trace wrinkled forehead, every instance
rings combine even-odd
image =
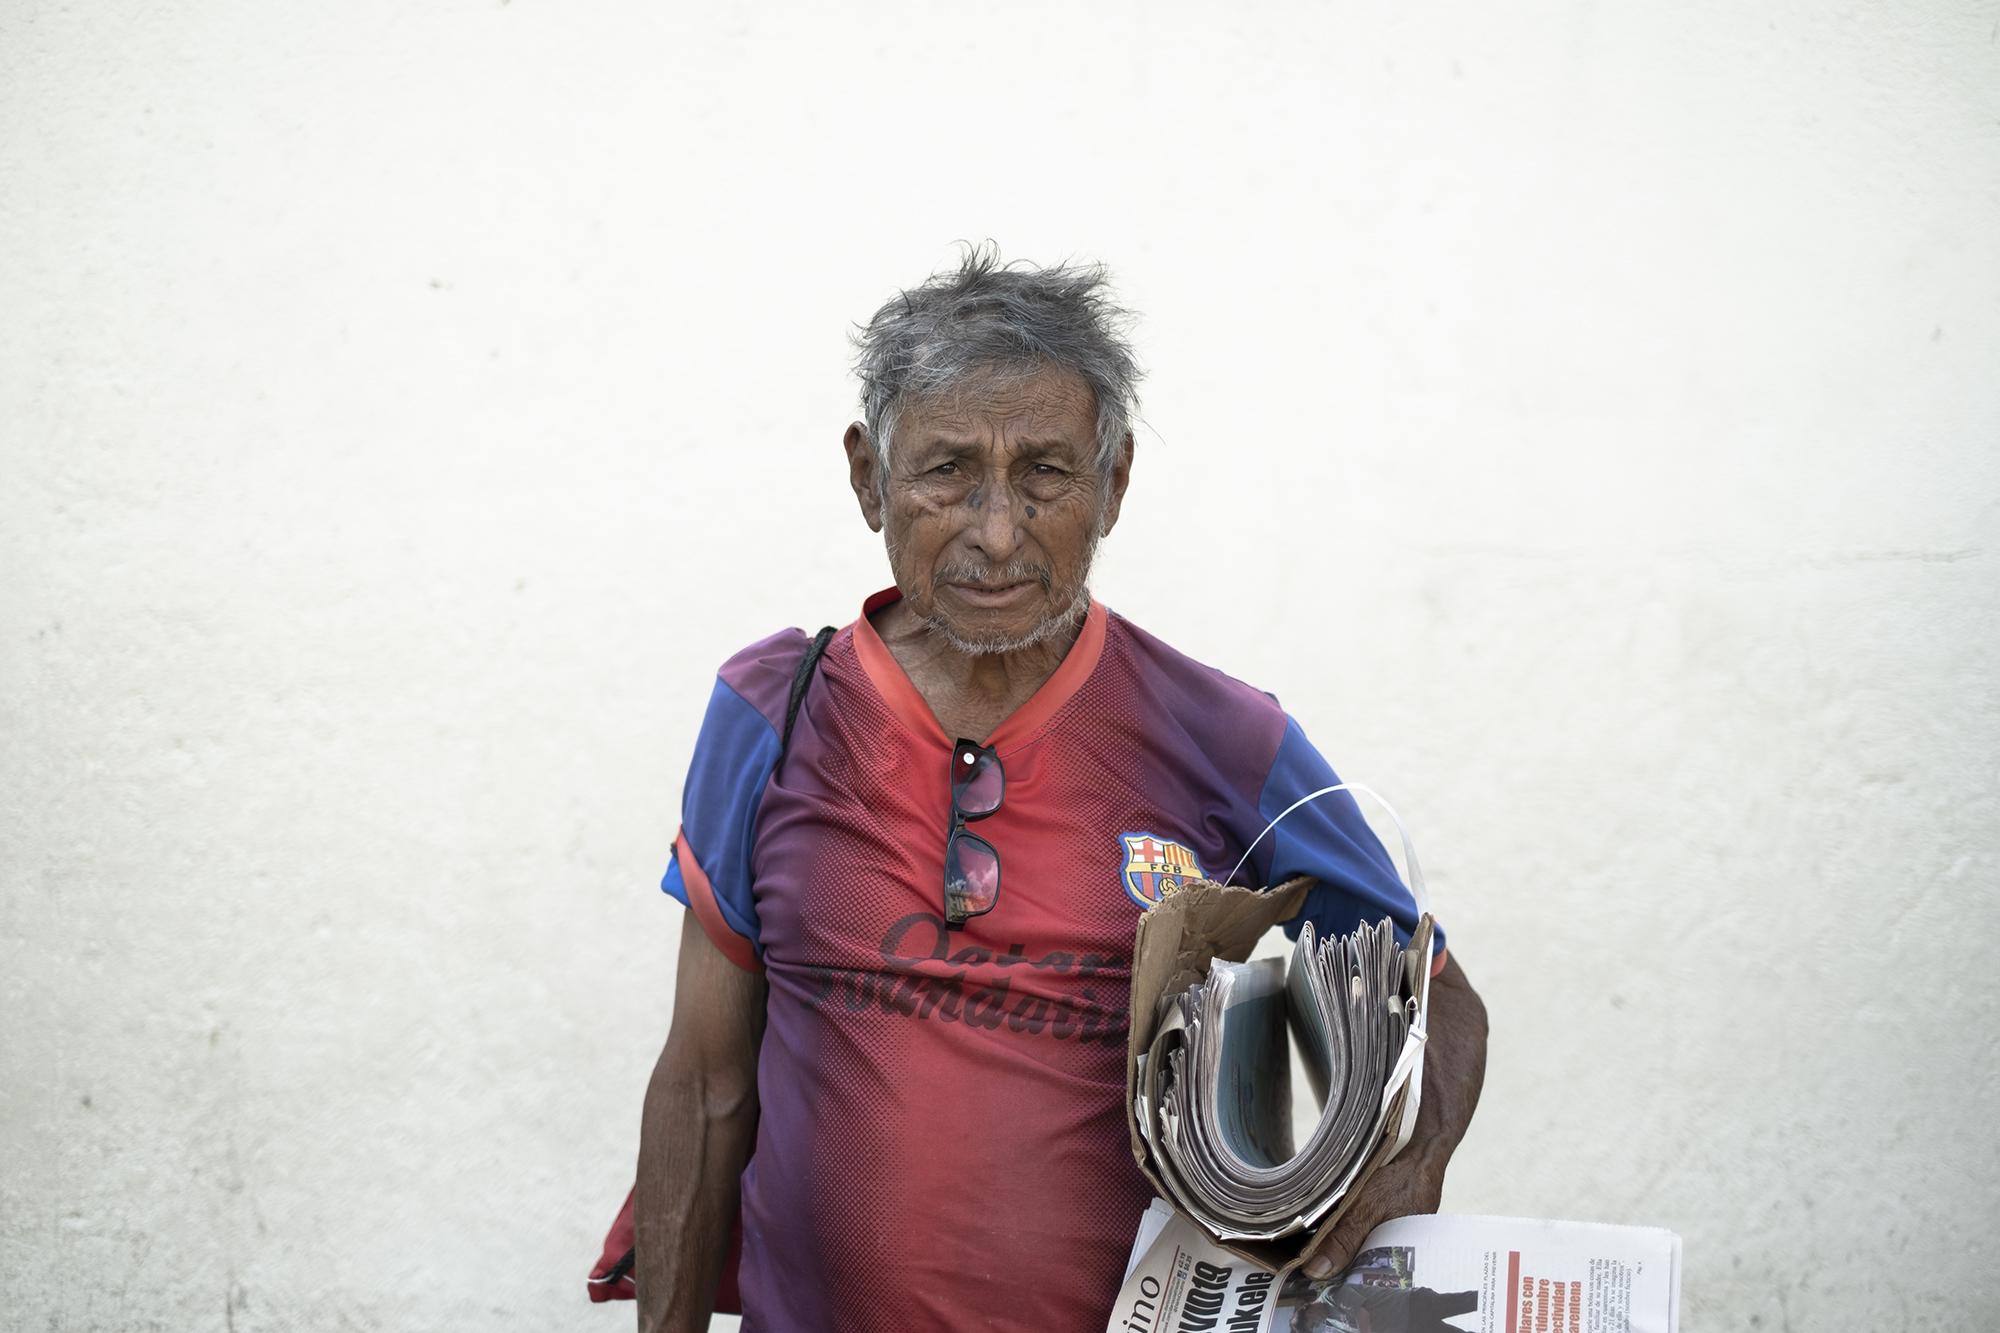
[[[967,444],[1012,444],[1024,440],[1068,446],[1083,454],[1094,448],[1097,419],[1095,395],[1081,375],[1064,368],[1044,367],[996,367],[977,370],[939,393],[898,407],[894,432],[895,448],[919,447],[944,442]]]

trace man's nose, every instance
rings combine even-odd
[[[1022,543],[1019,522],[1022,501],[1004,483],[983,488],[975,508],[971,540],[989,562],[1001,563],[1011,559]]]

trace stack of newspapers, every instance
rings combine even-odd
[[[1399,944],[1388,920],[1363,925],[1344,936],[1319,938],[1307,922],[1289,956],[1240,963],[1214,958],[1205,978],[1161,998],[1150,1042],[1139,1056],[1132,1108],[1151,1163],[1176,1204],[1223,1241],[1271,1241],[1311,1230],[1327,1217],[1369,1166],[1400,1152],[1416,1124],[1427,1029],[1432,921],[1426,914],[1407,944]],[[1301,1141],[1294,1127],[1291,1048],[1294,1044],[1320,1113]]]
[[[1322,1282],[1280,1276],[1215,1243],[1163,1201],[1156,1200],[1141,1222],[1123,1286],[1105,1333],[1357,1333],[1357,1329],[1382,1333],[1678,1333],[1681,1238],[1660,1228],[1494,1217],[1425,1215],[1391,1219],[1365,1236],[1344,1275]]]
[[[1161,1194],[1142,1220],[1105,1333],[1352,1333],[1389,1330],[1484,1333],[1678,1333],[1680,1238],[1657,1228],[1506,1218],[1419,1216],[1390,1219],[1367,1233],[1342,1274],[1311,1281],[1300,1269],[1369,1175],[1408,1144],[1417,1119],[1427,1032],[1432,924],[1427,914],[1403,946],[1386,920],[1325,940],[1305,926],[1287,957],[1240,962],[1272,925],[1298,911],[1305,887],[1294,882],[1262,891],[1194,884],[1144,914],[1136,942],[1127,1070],[1138,1164]],[[1294,1049],[1318,1112],[1294,1117]]]

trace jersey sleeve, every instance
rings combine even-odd
[[[761,970],[759,923],[752,888],[752,846],[758,806],[781,751],[781,739],[771,720],[723,677],[718,677],[699,734],[683,793],[681,827],[674,840],[673,856],[662,880],[661,889],[690,908],[709,937],[726,956],[746,970]]]
[[[1290,812],[1255,849],[1252,859],[1265,884],[1275,885],[1304,874],[1317,880],[1299,914],[1283,925],[1287,935],[1295,939],[1304,921],[1311,920],[1319,936],[1350,931],[1358,924],[1390,916],[1400,938],[1407,940],[1421,913],[1385,847],[1368,826],[1351,792],[1341,791],[1322,796]],[[1259,797],[1259,818],[1266,825],[1302,797],[1342,782],[1328,762],[1308,740],[1296,721],[1287,716],[1286,727]],[[1442,927],[1434,929],[1433,971],[1441,967],[1446,953]]]

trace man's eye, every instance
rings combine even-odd
[[[1044,476],[1050,476],[1061,475],[1062,470],[1056,466],[1043,463],[1034,465],[1033,471],[1035,475]]]
[[[947,476],[956,475],[959,466],[954,462],[946,462],[932,469],[933,474]]]

